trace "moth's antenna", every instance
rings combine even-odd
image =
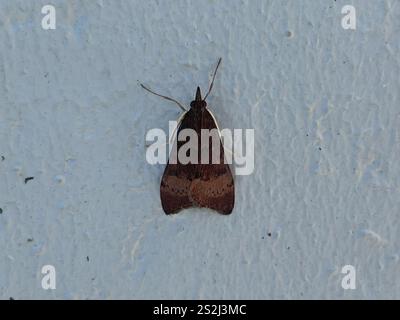
[[[219,58],[218,63],[214,72],[211,84],[210,85],[209,89],[206,95],[203,100],[207,100],[206,99],[210,93],[213,87],[214,82],[216,75],[218,69],[222,60],[222,58]]]
[[[165,99],[176,103],[183,111],[187,111],[185,107],[180,103],[176,100],[171,98],[157,93],[148,88],[141,83],[139,83],[142,88],[151,93],[155,95]]]

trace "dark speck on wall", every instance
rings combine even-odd
[[[0,214],[2,214],[3,213],[3,209],[1,207],[0,209]]]
[[[86,259],[89,263],[89,256],[87,256]]]
[[[26,177],[24,181],[25,183],[26,185],[27,183],[27,182],[34,179],[34,177],[27,177],[27,179]]]
[[[3,156],[1,156],[1,161],[4,161],[5,159],[5,157]]]
[[[28,237],[27,242],[33,242],[35,240],[33,238],[29,238]]]
[[[273,235],[269,232],[268,235],[270,237]]]

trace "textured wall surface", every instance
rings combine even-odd
[[[48,1],[0,0],[0,298],[92,299],[137,298],[314,298],[400,298],[400,160],[400,82],[400,2],[395,0],[304,0],[229,0],[163,1],[51,0],[57,11],[57,30],[43,30],[41,9]],[[168,121],[178,118],[180,111],[175,105],[148,94],[137,85],[139,80],[160,91],[188,104],[194,96],[196,85],[207,88],[213,67],[220,56],[224,59],[209,103],[222,128],[255,128],[255,174],[236,177],[236,206],[231,216],[221,216],[209,210],[191,209],[173,217],[163,214],[159,196],[159,185],[164,165],[151,166],[145,160],[145,133],[152,128],[168,129]],[[353,4],[357,11],[357,30],[343,30],[341,8],[347,4]],[[43,290],[41,268],[48,264],[56,267],[57,290]],[[356,268],[356,290],[342,289],[342,267],[348,263]]]

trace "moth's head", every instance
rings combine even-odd
[[[207,105],[206,101],[202,99],[201,94],[201,92],[200,87],[197,87],[196,95],[195,96],[195,100],[192,101],[190,105],[193,108],[205,108]]]

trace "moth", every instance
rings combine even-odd
[[[207,208],[212,209],[221,214],[227,215],[231,213],[234,207],[235,196],[234,185],[234,180],[230,168],[225,159],[224,147],[218,135],[219,144],[215,144],[215,140],[207,138],[210,141],[201,141],[206,137],[202,137],[201,129],[206,129],[210,130],[214,129],[219,130],[217,123],[214,116],[208,107],[206,100],[212,90],[217,71],[221,63],[222,59],[220,58],[213,74],[212,80],[207,93],[203,99],[202,97],[200,87],[197,87],[195,98],[190,104],[190,109],[188,110],[180,103],[176,100],[166,96],[156,93],[142,84],[141,87],[151,93],[160,97],[176,103],[184,112],[177,127],[177,132],[174,144],[179,155],[180,148],[187,142],[178,140],[180,132],[185,129],[190,129],[194,130],[197,136],[197,150],[201,150],[203,143],[210,144],[209,149],[209,159],[211,159],[211,150],[219,147],[219,161],[216,163],[209,161],[205,163],[201,161],[199,152],[197,161],[191,161],[183,163],[178,157],[177,161],[173,162],[169,159],[161,180],[160,191],[161,202],[164,211],[167,215],[177,213],[183,209],[194,207]]]

